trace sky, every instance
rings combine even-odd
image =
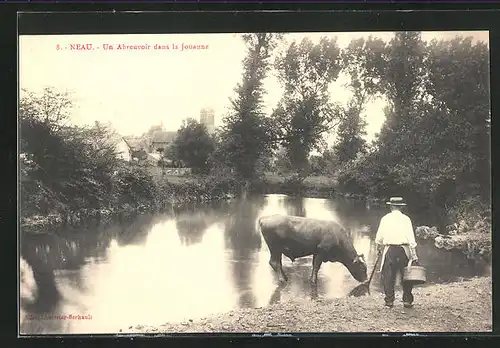
[[[71,93],[76,105],[70,122],[78,125],[91,124],[95,121],[108,122],[122,135],[141,135],[152,126],[162,123],[167,130],[175,131],[181,126],[183,118],[192,117],[198,119],[201,108],[212,108],[215,112],[215,125],[219,126],[229,104],[229,98],[234,96],[234,89],[241,80],[242,72],[242,62],[246,53],[245,46],[237,34],[165,34],[73,35],[19,36],[19,87],[38,93],[45,87],[51,86]],[[341,49],[354,39],[371,35],[387,41],[393,37],[394,32],[338,32],[334,33],[291,33],[286,35],[287,42],[308,37],[315,43],[323,36],[336,37]],[[383,108],[385,104],[383,100],[374,100],[366,107],[367,140],[371,140],[384,122]],[[263,84],[268,93],[264,98],[266,112],[270,114],[282,95],[282,90],[272,73]],[[422,32],[423,40],[438,39],[450,39],[457,35],[468,36],[488,43],[488,31],[452,32]],[[350,93],[342,85],[347,81],[341,75],[330,88],[332,101],[348,101]],[[117,50],[119,44],[132,45],[151,45],[147,50]],[[70,44],[92,44],[93,50],[70,50]],[[182,45],[208,45],[207,49],[182,50]],[[170,49],[154,49],[155,44],[168,45]],[[105,45],[114,45],[114,50],[105,50]],[[177,45],[179,49],[173,49],[173,44]]]

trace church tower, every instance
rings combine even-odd
[[[215,121],[215,113],[213,109],[209,108],[203,108],[200,112],[200,123],[205,125],[207,129],[209,134],[211,134],[214,132],[215,128],[214,119]]]

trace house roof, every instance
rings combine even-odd
[[[134,150],[138,150],[141,148],[140,143],[141,139],[133,137],[131,137],[125,136],[127,137],[123,137],[123,138],[130,147]]]
[[[176,132],[172,131],[167,131],[163,132],[159,132],[153,135],[152,142],[167,143],[172,142],[175,138],[177,134]]]

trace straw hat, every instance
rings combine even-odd
[[[386,204],[390,205],[399,206],[406,206],[406,204],[403,199],[402,197],[391,197],[388,203],[387,201]]]

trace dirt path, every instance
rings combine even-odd
[[[227,313],[198,320],[188,320],[182,323],[167,323],[158,327],[144,326],[140,325],[123,329],[122,333],[185,333],[208,332],[358,332],[435,332],[492,331],[492,301],[491,278],[481,277],[454,283],[441,285],[433,285],[414,289],[415,305],[413,309],[404,309],[401,302],[397,302],[401,297],[401,292],[397,293],[395,305],[392,309],[383,307],[383,294],[376,293],[366,297],[311,301],[303,300],[294,300],[262,308],[237,310]]]

